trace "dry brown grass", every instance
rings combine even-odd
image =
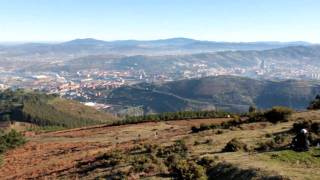
[[[263,123],[244,124],[240,128],[223,130],[223,134],[218,134],[213,130],[209,130],[198,133],[190,133],[190,128],[205,123],[220,123],[231,119],[216,119],[160,122],[151,122],[138,124],[106,127],[100,126],[40,134],[29,138],[29,143],[22,147],[8,152],[4,158],[4,163],[0,170],[0,179],[39,178],[54,178],[61,174],[66,177],[67,174],[75,171],[74,167],[78,160],[83,160],[92,158],[99,154],[110,150],[119,149],[127,149],[141,143],[145,143],[161,145],[171,143],[176,140],[183,139],[190,148],[192,157],[207,156],[218,156],[221,161],[226,161],[244,168],[259,168],[264,170],[277,172],[281,175],[289,176],[294,179],[315,179],[315,177],[320,177],[320,169],[316,167],[310,168],[300,168],[289,163],[269,160],[265,153],[240,152],[228,153],[220,153],[227,142],[234,138],[238,138],[250,147],[256,147],[258,142],[265,141],[271,139],[266,134],[271,134],[283,133],[289,130],[294,122],[298,119],[304,118],[308,120],[320,120],[320,111],[307,112],[295,113],[289,122],[281,123],[275,125]],[[194,141],[205,141],[209,139],[211,143],[204,143],[194,146]]]

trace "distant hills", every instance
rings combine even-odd
[[[306,109],[309,103],[316,95],[320,93],[320,82],[291,80],[283,81],[277,81],[257,80],[246,78],[230,76],[218,76],[216,77],[209,77],[198,79],[193,79],[177,81],[161,84],[138,84],[133,86],[123,87],[113,90],[105,101],[119,105],[143,106],[146,113],[153,112],[162,112],[187,110],[213,108],[239,112],[247,111],[249,106],[253,105],[263,109],[275,106],[287,106],[296,109]]]
[[[241,43],[235,42],[225,42],[203,41],[185,38],[176,38],[157,40],[142,41],[136,40],[129,40],[107,41],[100,40],[89,38],[85,39],[77,39],[61,43],[30,43],[14,45],[9,45],[0,47],[0,52],[2,53],[14,55],[24,55],[37,53],[38,54],[53,54],[57,55],[66,54],[91,55],[104,54],[124,54],[131,55],[146,54],[151,55],[158,54],[156,55],[173,54],[186,54],[207,52],[245,50],[262,50],[301,45],[306,46],[312,44],[305,42],[245,42]]]
[[[159,73],[179,75],[179,73],[183,73],[187,70],[192,70],[192,67],[196,64],[201,64],[205,65],[207,69],[212,68],[216,69],[223,68],[258,68],[262,62],[274,67],[286,69],[289,67],[292,69],[299,69],[307,71],[304,67],[311,66],[320,67],[320,46],[316,45],[313,46],[295,46],[259,51],[255,50],[243,51],[229,51],[180,55],[160,55],[156,56],[140,55],[131,56],[119,55],[91,55],[73,59],[59,64],[37,63],[37,67],[31,65],[25,68],[25,71],[65,71],[74,72],[85,69],[118,70],[126,70],[130,69],[137,70],[143,70],[150,73]],[[208,76],[205,73],[204,76]]]
[[[40,126],[56,126],[68,128],[72,128],[104,123],[111,123],[118,118],[110,114],[98,111],[91,107],[86,106],[76,101],[69,100],[58,97],[54,95],[47,95],[42,93],[19,90],[13,91],[7,90],[0,93],[0,124],[8,121],[23,122],[29,123]]]

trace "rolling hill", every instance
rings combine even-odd
[[[171,93],[169,93],[158,91],[152,91],[146,88],[134,87],[121,87],[114,91],[109,94],[108,98],[104,100],[109,103],[118,105],[123,106],[130,106],[132,107],[141,106],[144,112],[150,114],[148,113],[169,112],[181,111],[192,110],[213,110],[216,108],[208,103],[190,99],[180,97]]]
[[[161,112],[174,111],[185,109],[191,110],[194,108],[198,110],[204,108],[198,105],[206,104],[216,108],[231,111],[247,111],[250,105],[254,105],[261,109],[269,108],[273,106],[287,106],[296,109],[306,109],[309,103],[316,95],[320,93],[320,82],[312,81],[302,81],[294,80],[278,81],[258,80],[247,78],[231,76],[216,76],[197,79],[192,79],[176,81],[160,84],[150,84],[144,83],[113,90],[105,101],[111,103],[123,105],[142,106],[147,109],[152,112]],[[176,99],[183,99],[189,102],[198,102],[190,107],[177,103]]]
[[[186,71],[191,71],[194,69],[194,65],[205,65],[205,69],[230,69],[241,68],[249,70],[259,67],[263,62],[273,69],[282,69],[287,70],[288,68],[307,71],[309,66],[318,67],[320,66],[318,59],[320,58],[320,46],[292,46],[282,48],[258,51],[257,50],[239,51],[232,51],[212,52],[178,55],[108,55],[104,54],[94,55],[90,55],[72,59],[61,63],[38,63],[36,68],[33,64],[22,69],[22,71],[43,72],[48,71],[59,72],[63,71],[74,72],[91,69],[108,70],[143,70],[149,74],[160,73],[170,75],[177,75],[182,74]]]
[[[210,52],[232,50],[263,50],[284,47],[302,45],[310,45],[310,43],[304,42],[289,42],[285,43],[277,42],[257,42],[243,43],[225,42],[203,41],[185,38],[176,38],[144,41],[134,40],[128,40],[106,41],[89,38],[84,39],[77,39],[66,42],[58,43],[29,43],[13,45],[3,45],[0,49],[1,53],[13,55],[30,55],[35,53],[38,54],[56,55],[61,54],[85,54],[89,55],[100,54],[129,54],[133,55],[142,54],[176,54]]]
[[[40,126],[56,126],[68,128],[72,128],[90,125],[105,123],[111,123],[118,118],[110,114],[98,111],[93,108],[84,105],[78,102],[61,98],[54,95],[48,95],[40,93],[32,92],[27,92],[22,90],[10,91],[12,90],[7,90],[0,93],[0,120],[2,123],[10,121],[13,122],[24,122],[34,124]]]

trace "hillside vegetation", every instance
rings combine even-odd
[[[24,138],[22,134],[14,130],[9,131],[11,132],[5,133],[1,131],[0,132],[0,166],[2,162],[2,154],[6,152],[8,150],[13,149],[26,143],[26,139]]]
[[[0,121],[4,122],[9,121],[25,122],[30,123],[41,126],[58,126],[67,128],[71,128],[84,126],[105,123],[112,123],[116,118],[109,114],[102,112],[96,110],[90,107],[85,106],[78,102],[61,98],[54,95],[49,95],[41,93],[33,92],[29,92],[21,90],[11,91],[12,90],[7,90],[0,93]]]
[[[248,110],[249,106],[255,106],[262,109],[270,108],[274,106],[285,106],[299,110],[306,109],[315,96],[320,93],[320,83],[315,81],[303,81],[295,80],[279,81],[257,80],[247,78],[231,76],[216,76],[197,79],[192,79],[176,81],[160,84],[150,84],[144,83],[126,87],[122,87],[111,92],[106,100],[111,103],[119,105],[127,104],[133,106],[142,106],[146,113],[150,112],[161,112],[189,110],[202,110],[210,107],[218,110],[222,110],[238,112],[243,112]],[[173,104],[173,100],[178,102]],[[184,100],[185,103],[179,103]]]
[[[192,119],[172,121],[151,121],[155,116],[144,116],[150,118],[150,122],[141,122],[136,124],[112,126],[98,126],[39,134],[28,138],[29,142],[23,146],[9,151],[3,158],[3,164],[0,168],[0,178],[19,179],[100,179],[179,179],[183,180],[204,179],[224,179],[228,180],[241,179],[272,179],[276,180],[299,179],[317,179],[320,175],[320,163],[319,158],[320,152],[317,146],[320,139],[320,111],[294,112],[284,107],[277,107],[263,112],[256,111],[240,118],[236,116],[229,118]],[[291,140],[300,129],[306,127],[309,131],[311,147],[309,152],[294,152],[290,147]],[[179,116],[191,117],[192,113],[183,113]],[[195,132],[194,127],[202,130]]]

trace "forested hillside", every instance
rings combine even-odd
[[[59,126],[68,128],[105,123],[112,123],[116,118],[109,114],[102,112],[96,110],[90,107],[85,106],[78,102],[61,98],[54,95],[49,95],[41,93],[35,92],[29,92],[21,90],[11,91],[12,90],[7,90],[0,93],[0,121],[4,122],[9,121],[27,122],[41,126]]]
[[[306,109],[310,101],[313,100],[316,95],[320,93],[320,86],[318,81],[305,81],[293,80],[279,81],[257,80],[247,78],[231,76],[218,76],[216,77],[208,77],[204,78],[175,81],[162,84],[147,84],[145,83],[121,88],[113,90],[106,101],[121,105],[126,104],[134,106],[142,106],[146,109],[151,110],[154,112],[161,112],[176,111],[180,107],[180,112],[184,108],[190,110],[195,109],[197,110],[209,107],[214,107],[219,110],[236,111],[247,111],[250,105],[265,109],[274,106],[286,106],[299,110]],[[188,100],[185,102],[198,102],[196,103],[192,103],[192,106],[180,106],[180,104],[172,102],[173,99],[181,99]],[[159,94],[166,94],[159,99]],[[204,103],[208,106],[203,106]]]

